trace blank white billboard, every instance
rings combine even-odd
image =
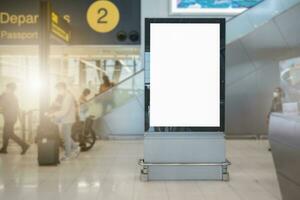
[[[150,23],[150,45],[151,49],[150,60],[150,127],[221,127],[220,116],[221,115],[220,106],[220,24],[216,23]]]

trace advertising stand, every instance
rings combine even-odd
[[[225,119],[225,19],[200,19],[154,18],[145,20],[145,126],[144,159],[139,160],[142,167],[141,176],[144,180],[229,180],[227,168],[230,162],[226,160],[225,153],[224,125]]]

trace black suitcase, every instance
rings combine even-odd
[[[58,165],[59,163],[59,145],[57,141],[53,139],[43,138],[38,141],[38,162],[40,166],[53,165]]]
[[[40,166],[57,165],[59,164],[59,150],[60,142],[59,131],[58,126],[49,120],[45,121],[39,125],[37,132],[37,136],[38,154],[38,162]]]

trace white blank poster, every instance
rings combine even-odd
[[[150,26],[150,46],[151,50],[150,59],[150,127],[220,127],[220,24],[210,23],[152,23]]]

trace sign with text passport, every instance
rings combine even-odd
[[[52,19],[59,19],[55,17],[58,16],[67,21],[72,31],[72,39],[71,44],[78,45],[136,45],[140,44],[140,0],[66,0],[50,0],[54,11]],[[33,45],[38,44],[39,28],[39,0],[1,0],[0,5],[0,45]],[[69,33],[62,31],[64,20],[58,20],[58,23],[52,23],[52,32],[54,31],[57,36],[65,41],[70,39]]]

